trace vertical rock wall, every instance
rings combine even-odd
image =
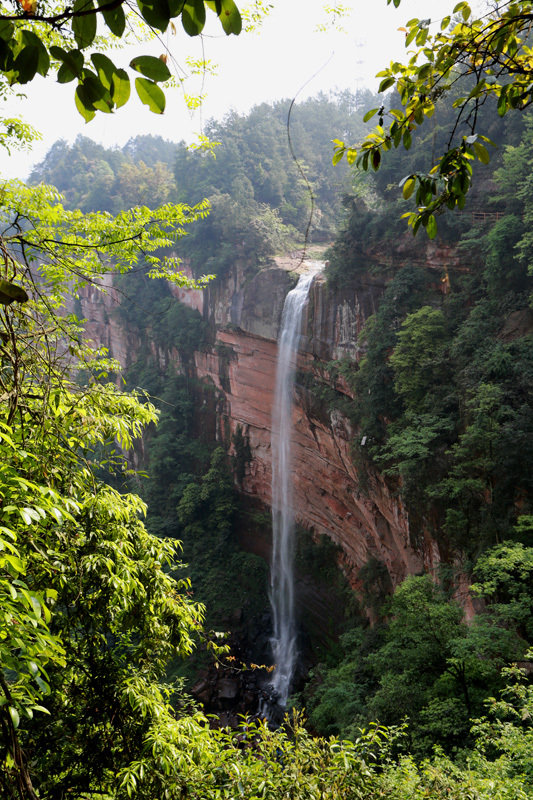
[[[361,476],[353,459],[352,444],[361,433],[353,428],[349,420],[338,410],[328,411],[316,397],[314,385],[330,381],[328,363],[346,358],[356,363],[362,352],[359,334],[367,318],[376,310],[385,284],[369,275],[333,291],[320,274],[313,283],[303,326],[294,409],[294,433],[295,517],[317,536],[327,535],[342,547],[345,570],[356,588],[360,568],[372,558],[384,563],[394,586],[408,574],[437,565],[440,556],[433,541],[418,542],[416,551],[409,540],[409,522],[405,508],[378,473]],[[268,506],[271,500],[271,418],[277,354],[277,337],[285,296],[296,281],[296,272],[306,265],[286,260],[250,276],[238,262],[229,275],[202,292],[170,288],[176,300],[200,311],[213,329],[213,347],[195,352],[192,366],[198,377],[213,384],[218,393],[216,425],[219,439],[231,447],[238,430],[245,438],[251,454],[239,490]],[[139,341],[120,325],[113,311],[119,301],[111,286],[103,302],[89,291],[82,304],[90,335],[127,366],[132,360]],[[180,367],[180,353],[169,348],[155,350],[151,353],[161,367]],[[333,388],[341,395],[351,396],[348,386],[338,377]]]
[[[352,457],[352,442],[360,434],[339,410],[327,411],[304,384],[312,387],[314,382],[328,380],[328,363],[342,358],[357,361],[361,354],[359,334],[368,316],[375,311],[384,287],[379,281],[370,279],[332,291],[321,274],[313,284],[303,326],[294,411],[294,442],[295,510],[297,521],[318,535],[327,535],[342,547],[345,568],[355,587],[359,570],[371,557],[385,563],[394,586],[407,575],[432,564],[439,559],[430,542],[415,551],[409,540],[409,523],[404,505],[391,493],[379,474],[365,475],[362,481]],[[220,394],[218,434],[228,445],[239,429],[249,445],[251,455],[239,490],[269,506],[271,501],[271,420],[277,351],[276,342],[284,299],[295,280],[295,275],[280,267],[265,270],[241,284],[235,275],[223,284],[210,288],[203,314],[216,322],[216,345],[209,353],[196,353],[195,363],[198,376],[214,383]],[[334,384],[337,392],[349,394],[349,389],[340,379]]]

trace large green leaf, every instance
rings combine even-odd
[[[88,103],[86,104],[94,109],[108,113],[112,111],[114,105],[108,88],[102,83],[97,75],[85,69],[83,72],[82,85],[84,91],[83,93]]]
[[[21,39],[27,47],[35,47],[38,53],[38,63],[37,72],[43,76],[46,76],[50,66],[50,60],[47,49],[40,38],[36,34],[29,30],[22,30]]]
[[[153,56],[137,56],[130,63],[130,67],[131,67],[153,81],[158,82],[170,79],[171,74],[166,64],[160,59]]]
[[[27,302],[29,298],[27,292],[20,286],[4,280],[0,280],[0,297],[0,302],[6,305],[13,301],[22,302],[20,303]],[[1,299],[3,297],[7,298],[8,301]]]
[[[473,146],[476,154],[479,160],[484,164],[490,164],[490,156],[488,151],[484,145],[479,142],[475,142]]]
[[[84,70],[82,78],[76,90],[75,99],[77,109],[87,122],[91,120],[95,115],[95,110],[100,110],[108,113],[112,111],[113,105],[110,94],[100,81],[96,75],[88,70]]]
[[[155,113],[163,113],[165,108],[165,97],[164,93],[156,83],[145,78],[136,78],[135,83],[137,93],[142,103],[146,105]]]
[[[13,68],[17,75],[17,83],[24,84],[29,82],[34,78],[37,73],[39,65],[39,49],[33,45],[29,45],[22,48],[17,55],[14,61]]]
[[[130,97],[130,80],[125,70],[117,68],[111,60],[103,54],[99,53],[91,54],[91,59],[98,73],[98,77],[101,83],[109,93],[112,103],[118,107],[124,105]]]
[[[102,15],[107,26],[115,36],[120,38],[124,33],[126,22],[125,14],[121,4],[115,8],[111,9],[107,9],[102,12]]]
[[[80,50],[76,49],[67,51],[60,47],[53,45],[50,49],[50,54],[56,59],[62,61],[61,67],[58,69],[57,78],[58,82],[65,83],[72,81],[75,77],[80,77],[84,63],[84,57]]]
[[[88,47],[93,41],[96,35],[97,26],[96,11],[93,0],[75,0],[73,7],[74,14],[79,13],[81,16],[74,16],[72,20],[72,28],[77,45],[81,49]],[[92,13],[84,13],[86,12],[94,12]]]
[[[185,3],[185,0],[168,0],[168,5],[170,13],[170,18],[174,18],[180,15],[182,12],[183,7]]]
[[[137,0],[138,7],[142,16],[150,26],[157,28],[163,32],[167,29],[171,14],[167,0]]]
[[[78,111],[87,123],[95,117],[96,113],[85,94],[83,90],[82,84],[78,84],[75,93],[75,104]],[[89,106],[85,104],[89,102]]]
[[[233,34],[238,35],[242,29],[242,21],[240,13],[235,3],[231,0],[206,0],[206,4],[215,11],[219,17],[224,30],[227,35]]]
[[[111,90],[112,99],[117,108],[123,106],[129,99],[131,91],[130,80],[125,70],[121,69],[118,69],[113,76],[113,84]]]
[[[111,60],[105,55],[101,53],[95,53],[91,55],[91,60],[97,71],[99,79],[104,87],[109,90],[112,84],[113,76],[117,69]]]
[[[436,236],[437,230],[437,224],[434,215],[429,215],[426,225],[426,230],[428,235],[431,240]]]
[[[18,728],[20,722],[20,718],[19,714],[17,710],[14,706],[9,706],[8,709],[12,722],[14,729]]]
[[[205,24],[205,8],[203,0],[189,0],[184,5],[181,16],[183,26],[188,35],[193,36],[200,34]]]

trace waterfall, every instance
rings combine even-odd
[[[278,348],[275,392],[272,419],[272,510],[273,544],[271,567],[270,596],[273,618],[273,634],[271,642],[275,667],[272,684],[273,698],[278,705],[285,708],[297,659],[297,649],[294,607],[293,542],[294,523],[292,466],[291,461],[293,393],[302,314],[313,278],[322,266],[320,262],[313,262],[313,269],[300,277],[298,284],[286,297],[283,310]]]

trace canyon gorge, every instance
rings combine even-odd
[[[392,587],[399,585],[407,575],[436,568],[442,559],[437,543],[428,535],[412,541],[407,510],[400,497],[377,470],[364,469],[363,480],[353,452],[354,439],[365,444],[365,431],[354,426],[341,408],[328,408],[315,389],[330,388],[339,400],[352,400],[352,392],[336,365],[357,363],[365,351],[360,334],[367,319],[376,311],[387,282],[368,272],[338,288],[331,288],[323,272],[315,277],[303,318],[293,412],[294,507],[297,523],[311,532],[316,540],[325,535],[341,548],[340,564],[354,590],[361,589],[357,573],[372,559],[386,566]],[[246,452],[236,484],[240,494],[265,507],[271,508],[272,462],[272,410],[276,365],[278,334],[284,299],[308,264],[303,257],[277,257],[270,265],[252,274],[238,258],[226,276],[209,284],[205,290],[184,289],[169,285],[174,302],[183,304],[198,314],[209,324],[211,343],[200,347],[186,359],[176,347],[140,341],[139,334],[121,320],[117,310],[126,299],[109,284],[106,296],[91,288],[82,296],[81,309],[89,335],[96,343],[106,346],[127,370],[143,346],[148,345],[152,358],[160,370],[175,369],[189,373],[214,390],[210,424],[216,431],[216,438],[235,457],[236,436],[244,443]],[[435,270],[435,295],[441,292],[442,259],[451,254],[428,250],[428,265]],[[245,533],[242,546],[268,559],[268,543]]]

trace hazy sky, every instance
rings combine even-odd
[[[180,32],[175,36],[163,34],[160,42],[135,45],[123,52],[118,51],[112,56],[117,65],[127,65],[135,54],[150,52],[158,56],[167,47],[181,68],[187,70],[186,57],[201,58],[203,45],[206,58],[218,65],[216,76],[208,75],[205,81],[206,98],[201,112],[190,113],[184,102],[181,87],[167,91],[167,108],[164,115],[154,115],[134,98],[124,107],[111,115],[99,114],[87,125],[75,109],[73,97],[74,84],[59,85],[52,79],[37,78],[27,87],[25,100],[12,100],[2,107],[2,114],[22,117],[41,131],[43,138],[30,153],[0,153],[0,175],[25,179],[32,166],[42,159],[54,141],[61,138],[71,141],[80,133],[109,146],[124,143],[131,137],[145,132],[175,140],[192,141],[201,127],[202,119],[219,118],[232,108],[243,113],[256,103],[296,96],[300,98],[337,88],[377,88],[376,73],[391,61],[404,55],[404,34],[397,29],[414,16],[438,19],[453,8],[455,0],[403,0],[399,9],[387,6],[385,0],[344,0],[343,5],[351,7],[351,13],[341,21],[345,33],[333,29],[317,30],[320,25],[329,22],[324,5],[335,5],[325,0],[270,0],[275,7],[258,33],[227,37],[222,33],[215,16],[206,37],[192,39]],[[192,95],[201,91],[199,79],[193,77],[185,90]]]

